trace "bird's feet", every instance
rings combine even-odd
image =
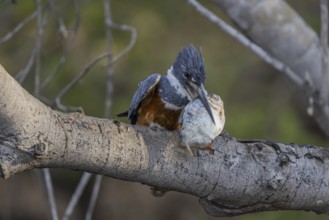
[[[214,151],[211,146],[212,146],[212,142],[211,141],[208,145],[200,147],[199,150],[208,151],[209,153],[209,154],[213,155],[214,153]]]
[[[209,145],[199,147],[196,149],[204,151],[209,151],[207,152],[211,155],[214,155],[214,151],[211,146],[212,146],[212,142],[208,144]],[[196,156],[193,152],[190,146],[188,145],[184,146],[181,146],[181,147],[184,151],[185,152],[191,156]]]
[[[189,146],[184,144],[185,145],[181,145],[178,149],[177,147],[178,152],[182,153],[187,154],[190,156],[195,156],[192,150]]]

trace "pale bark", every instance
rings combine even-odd
[[[325,135],[329,137],[329,109],[328,104],[329,100],[324,100],[324,97],[328,99],[329,94],[321,94],[321,90],[328,92],[328,90],[323,90],[322,87],[329,87],[327,80],[327,73],[324,74],[322,68],[322,50],[319,38],[313,29],[308,26],[305,22],[285,1],[279,0],[255,0],[251,1],[231,0],[213,0],[235,23],[249,39],[276,59],[285,64],[287,68],[291,69],[304,83],[301,84],[296,81],[291,80],[299,89],[299,95],[306,111],[313,117]],[[283,70],[281,72],[286,74],[287,77],[291,79],[288,73]]]
[[[139,182],[165,190],[171,190],[188,193],[199,197],[202,205],[209,214],[217,216],[227,216],[267,210],[279,210],[283,209],[310,210],[321,213],[327,213],[329,209],[329,150],[308,145],[284,144],[258,140],[240,141],[224,133],[213,142],[213,152],[199,151],[198,156],[189,156],[179,145],[179,137],[177,132],[173,132],[145,127],[135,126],[109,120],[86,116],[80,113],[73,113],[67,114],[55,111],[44,105],[29,94],[0,66],[0,175],[5,178],[33,168],[63,168],[86,171],[124,180]]]

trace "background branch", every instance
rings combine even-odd
[[[45,184],[46,186],[48,198],[49,203],[52,217],[53,220],[57,220],[59,219],[58,216],[57,206],[55,197],[54,192],[51,175],[49,169],[47,168],[45,168],[41,171],[43,171],[43,175]]]
[[[188,3],[192,5],[197,11],[223,30],[243,45],[249,49],[257,55],[267,63],[271,65],[276,69],[281,72],[285,73],[296,85],[301,86],[304,84],[304,80],[290,69],[289,67],[279,60],[273,57],[264,49],[253,42],[247,37],[241,33],[236,29],[217,16],[212,12],[195,0],[188,0]]]
[[[328,0],[321,0],[320,6],[321,10],[321,31],[320,36],[322,55],[322,70],[323,78],[321,90],[321,98],[323,102],[323,106],[324,108],[328,108],[329,96],[329,79],[328,58]]]
[[[92,174],[87,172],[84,172],[73,194],[69,204],[68,205],[65,211],[63,218],[63,220],[68,220],[70,219],[73,212],[85,189],[89,181],[92,176]]]
[[[16,26],[12,31],[7,33],[4,37],[0,38],[0,44],[2,44],[9,40],[17,33],[28,23],[34,19],[37,15],[38,14],[37,10],[32,13],[32,14],[27,17]]]
[[[113,91],[113,72],[114,74],[113,66],[111,63],[112,59],[112,55],[110,55],[108,59],[109,61],[109,65],[107,65],[106,70],[107,74],[106,75],[106,89],[105,93],[104,114],[104,118],[109,118],[112,105]],[[113,23],[112,18],[110,3],[110,0],[103,0],[104,14],[104,20],[107,43],[108,47],[108,51],[112,51],[112,33],[110,23]],[[92,192],[85,219],[87,220],[91,220],[92,219],[92,215],[94,211],[99,194],[102,181],[103,177],[100,175],[96,175],[95,180],[93,186]]]
[[[282,71],[299,88],[300,98],[304,106],[305,111],[309,112],[325,135],[329,137],[329,108],[322,104],[327,101],[322,100],[321,93],[323,81],[322,60],[322,51],[319,38],[317,35],[291,7],[284,1],[274,1],[270,0],[242,2],[238,0],[213,0],[234,23],[242,30],[244,34],[254,45],[258,45],[261,48],[274,59],[279,61],[285,67]],[[249,45],[244,42],[245,38],[235,38],[244,45]],[[189,0],[191,4],[197,5],[197,1]],[[208,17],[209,20],[214,22],[214,16]],[[278,69],[275,64],[267,61],[269,64]],[[229,29],[221,27],[225,31],[230,33]],[[259,58],[265,59],[266,55]],[[309,105],[312,105],[310,110]]]
[[[69,33],[71,33],[67,44],[56,66],[53,70],[42,83],[40,87],[41,90],[45,88],[53,79],[58,73],[60,73],[61,68],[66,61],[69,53],[73,46],[76,39],[76,37],[80,24],[80,13],[79,8],[77,3],[73,0],[72,3],[74,9],[74,13],[75,17],[73,26]],[[59,15],[59,20],[60,26],[61,24],[60,30],[64,38],[68,37],[67,29],[60,16]],[[50,0],[51,6],[57,8],[52,4],[54,4],[54,0]],[[56,8],[55,11],[57,11]]]

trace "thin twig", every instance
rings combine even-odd
[[[37,18],[36,41],[36,45],[35,43],[36,48],[35,55],[35,68],[34,87],[34,94],[36,97],[39,93],[40,85],[40,78],[41,58],[41,53],[42,37],[43,33],[42,14],[42,5],[40,0],[38,0],[36,1],[37,5]]]
[[[64,215],[62,219],[65,220],[69,220],[74,210],[74,209],[78,202],[86,187],[92,175],[91,173],[84,172],[78,185],[70,200],[69,204],[66,209]]]
[[[35,41],[34,57],[35,63],[35,71],[34,92],[34,96],[38,96],[40,88],[40,78],[41,60],[41,56],[42,38],[44,30],[44,27],[47,25],[48,21],[48,14],[46,10],[44,18],[42,16],[43,7],[41,2],[40,0],[36,0],[37,14],[36,34]],[[51,211],[52,219],[54,220],[58,220],[58,214],[54,192],[51,176],[49,169],[43,169],[43,174],[46,186],[48,197],[48,199]],[[27,71],[25,76],[26,76],[28,72]]]
[[[80,80],[85,77],[92,67],[97,64],[101,60],[110,56],[112,56],[112,51],[108,51],[108,52],[102,54],[98,56],[88,64],[86,66],[79,74],[62,89],[56,97],[55,99],[55,103],[56,107],[63,111],[78,111],[82,109],[80,107],[70,106],[63,105],[61,102],[62,97],[70,90],[75,87]],[[137,38],[137,32],[135,28],[131,26],[123,24],[110,24],[112,28],[118,29],[123,31],[127,31],[131,33],[131,37],[127,46],[127,47],[122,50],[118,55],[114,57],[110,63],[112,65],[122,58],[124,55],[128,53],[135,43]]]
[[[54,192],[53,188],[52,181],[49,169],[48,168],[44,168],[43,170],[42,168],[45,183],[48,195],[48,201],[50,206],[52,218],[52,220],[58,220],[58,214]]]
[[[15,77],[16,80],[21,84],[25,79],[28,74],[32,68],[33,65],[35,61],[36,52],[36,48],[34,47],[31,54],[27,64],[24,68],[19,71],[19,72]]]
[[[11,39],[14,35],[22,29],[25,25],[36,17],[38,13],[38,11],[37,10],[32,13],[32,14],[27,17],[16,26],[11,32],[7,33],[4,37],[0,38],[0,45]]]
[[[96,175],[95,181],[93,187],[92,193],[89,204],[88,208],[86,213],[85,220],[90,220],[92,219],[92,215],[97,201],[101,185],[103,176],[99,175]]]
[[[328,0],[321,0],[320,6],[321,12],[321,34],[320,34],[322,62],[322,71],[323,77],[321,89],[321,95],[322,101],[324,106],[327,106],[329,99],[328,101],[329,95],[329,79],[328,58]]]
[[[107,71],[105,99],[104,110],[104,118],[109,118],[111,106],[112,106],[113,83],[113,64],[111,63],[112,59],[112,53],[108,58],[110,64],[106,67]],[[103,0],[104,14],[104,20],[106,31],[106,35],[108,47],[108,51],[112,51],[112,36],[111,27],[112,26],[108,25],[113,23],[112,18],[110,3],[110,0]],[[99,194],[100,188],[102,181],[102,177],[101,175],[97,175],[94,183],[92,193],[89,204],[86,214],[85,219],[87,220],[91,220],[97,200]]]
[[[78,5],[74,0],[73,3],[75,17],[75,21],[72,30],[71,29],[72,35],[69,40],[58,63],[54,69],[49,75],[43,82],[40,87],[40,90],[44,89],[52,80],[59,72],[61,68],[66,61],[69,53],[72,48],[75,41],[76,37],[80,24],[80,13]]]
[[[299,86],[303,86],[305,81],[292,70],[282,62],[273,57],[260,47],[254,43],[234,28],[221,19],[216,15],[212,12],[203,6],[196,0],[188,0],[188,3],[192,5],[198,12],[207,18],[216,25],[222,29],[232,37],[248,48],[266,62],[271,65],[280,72],[284,72],[295,84]]]
[[[42,68],[39,65],[40,63],[37,64],[37,60],[36,62],[39,45],[41,46],[40,40],[38,38],[40,37],[38,32],[39,28],[39,26],[40,24],[40,29],[44,29],[48,22],[48,11],[46,11],[43,21],[42,23],[41,14],[40,17],[40,21],[38,21],[39,18],[39,14],[38,10],[41,10],[41,12],[43,8],[42,4],[36,4],[38,5],[37,8],[35,12],[38,16],[37,19],[37,26],[36,37],[33,49],[32,50],[30,57],[25,67],[18,72],[15,77],[15,78],[20,84],[24,81],[26,77],[30,72],[33,66],[35,63],[36,75],[38,75],[38,69]],[[34,88],[39,90],[40,88],[40,86],[37,87],[39,88]],[[38,96],[37,94],[34,95]],[[38,22],[39,22],[41,23],[39,24]],[[40,8],[38,8],[39,7],[40,5]]]
[[[64,95],[69,91],[75,87],[80,81],[81,79],[85,77],[92,67],[98,63],[98,62],[112,54],[112,52],[110,51],[97,56],[96,58],[86,65],[84,69],[72,80],[63,88],[55,98],[55,103],[57,107],[63,111],[77,111],[81,108],[72,106],[66,106],[61,103],[61,100]]]
[[[48,98],[43,96],[44,95],[38,94],[37,98],[42,102],[47,105],[50,106],[53,104],[53,100],[49,99]]]
[[[135,43],[137,38],[137,31],[135,27],[124,24],[120,24],[112,23],[110,24],[109,24],[113,29],[117,29],[123,31],[130,32],[131,35],[127,47],[124,48],[117,56],[113,57],[113,58],[110,64],[107,65],[110,65],[115,63],[119,60],[126,54],[131,50]]]
[[[16,26],[11,32],[7,33],[4,37],[0,39],[0,45],[11,39],[14,35],[20,31],[23,27],[37,16],[39,12],[38,13],[38,9],[36,9],[32,14],[27,17]],[[34,47],[31,53],[30,57],[26,66],[21,70],[19,72],[15,77],[18,82],[21,83],[22,83],[30,71],[34,63],[35,59],[36,51],[35,47]]]
[[[113,73],[113,65],[108,65],[106,69],[107,69],[106,89],[104,109],[104,117],[107,118],[109,117],[111,105],[112,105],[112,99],[113,87],[112,83]],[[85,219],[87,220],[91,220],[100,190],[100,186],[102,182],[102,177],[101,175],[97,175],[94,183],[92,193],[89,204],[86,214]],[[110,5],[110,1],[108,0],[103,0],[104,14],[106,31],[106,35],[108,46],[108,51],[112,51],[112,38],[111,27],[107,24],[112,23],[112,19]],[[111,62],[112,58],[112,53],[108,58],[109,62]]]
[[[110,110],[112,103],[113,83],[112,84],[113,74],[113,69],[112,56],[111,54],[108,58],[110,64],[107,67],[106,91],[105,97],[104,116],[106,118],[108,118],[110,114]],[[110,0],[103,0],[104,10],[104,15],[105,19],[104,20],[106,31],[106,35],[108,47],[108,51],[112,51],[112,41],[111,24],[113,23],[112,19],[110,3]]]
[[[96,57],[96,58],[86,65],[84,69],[71,81],[61,90],[55,98],[54,104],[60,109],[64,111],[78,111],[82,109],[80,107],[70,106],[66,106],[61,103],[61,100],[62,98],[66,93],[77,85],[77,83],[79,83],[81,79],[85,77],[92,67],[98,63],[98,62],[107,57],[113,54],[112,53],[110,50],[109,52],[105,53],[102,54]],[[76,1],[74,1],[75,6],[76,5]],[[76,15],[78,12],[78,10],[76,10]]]
[[[62,13],[59,12],[61,11],[59,11],[57,6],[55,5],[55,1],[53,0],[48,0],[49,2],[50,7],[54,12],[56,16],[59,28],[59,30],[63,37],[66,38],[68,35],[68,31],[66,27],[65,23],[63,19]]]

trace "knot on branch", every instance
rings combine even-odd
[[[232,214],[229,212],[225,211],[226,209],[222,208],[224,207],[218,204],[214,201],[213,200],[209,200],[206,198],[200,198],[199,202],[207,214],[217,217],[223,217],[234,216],[234,214]]]
[[[230,217],[239,215],[251,212],[254,212],[258,210],[265,210],[269,208],[270,206],[269,204],[261,203],[251,204],[247,206],[239,207],[230,207],[224,204],[221,204],[220,201],[214,200],[209,200],[206,198],[200,198],[199,202],[207,214],[217,217]]]
[[[24,140],[28,143],[22,144],[23,143],[18,144],[17,148],[22,152],[28,154],[34,158],[38,159],[39,158],[45,158],[48,154],[48,146],[50,142],[48,140],[47,142],[47,137],[43,134],[39,132],[36,136],[36,140],[27,140],[29,139]]]
[[[34,156],[37,158],[41,158],[46,156],[48,151],[48,148],[46,144],[42,142],[39,143],[33,146],[34,150]]]

